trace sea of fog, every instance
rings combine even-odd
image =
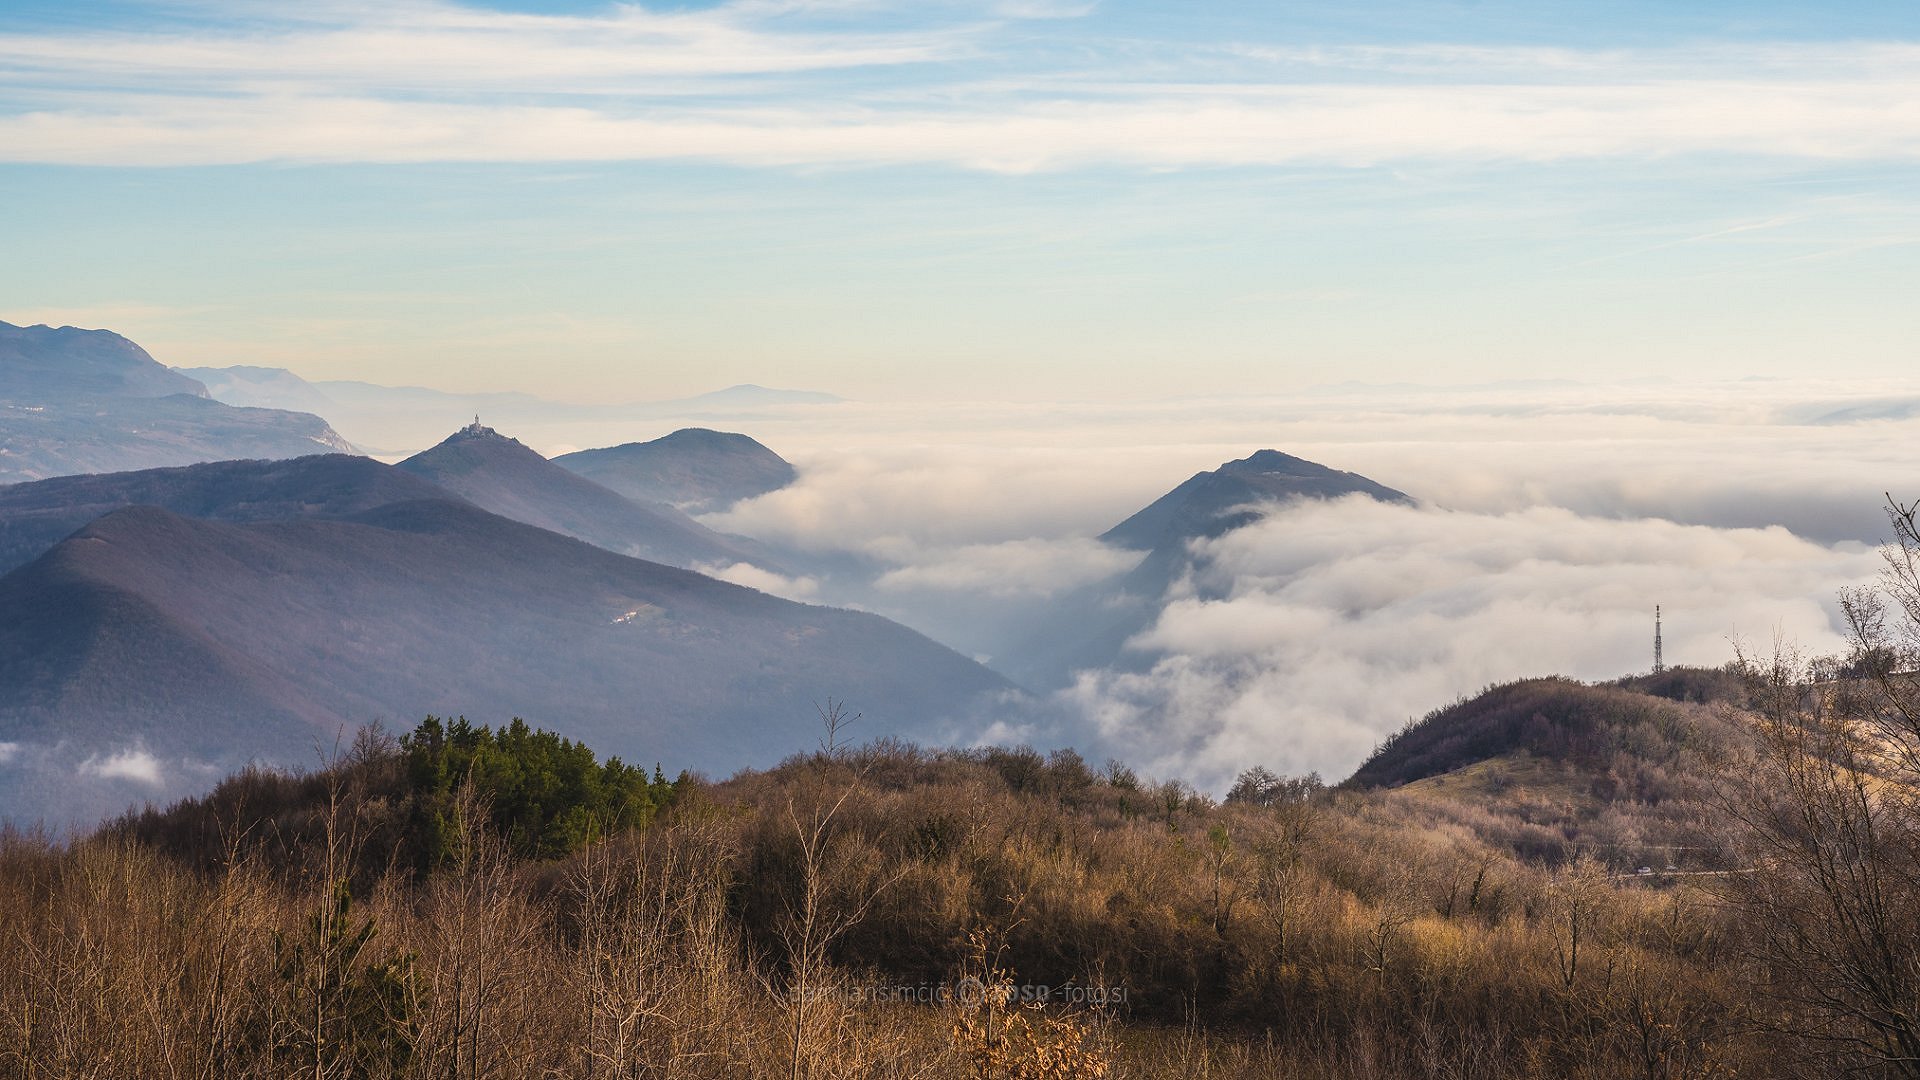
[[[710,525],[820,552],[855,553],[864,572],[791,579],[740,566],[728,576],[794,597],[870,607],[989,660],[1054,598],[1126,570],[1137,558],[1093,538],[1191,475],[1266,446],[1364,475],[1414,496],[1413,508],[1356,499],[1283,508],[1257,524],[1195,547],[1195,577],[1174,584],[1153,627],[1132,642],[1133,664],[1084,674],[1032,716],[1010,713],[972,737],[1089,744],[1157,772],[1217,788],[1247,764],[1343,777],[1393,728],[1493,682],[1548,673],[1603,680],[1650,667],[1654,604],[1664,607],[1667,663],[1721,665],[1740,647],[1767,653],[1781,640],[1812,654],[1845,649],[1837,592],[1876,578],[1888,496],[1920,500],[1920,386],[1753,379],[1724,383],[1516,384],[1459,388],[1341,386],[1290,396],[1117,404],[861,403],[785,408],[736,421],[801,467],[798,484],[707,519]]]

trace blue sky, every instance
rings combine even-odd
[[[877,398],[1115,398],[1289,390],[1330,381],[1904,373],[1912,364],[1920,211],[1920,37],[1911,5],[1431,2],[1324,6],[1124,0],[759,0],[675,6],[526,3],[0,3],[0,319],[112,326],[176,364],[270,363],[309,375],[595,399],[665,397],[745,380]]]

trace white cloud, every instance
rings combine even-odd
[[[749,5],[724,5],[704,11],[655,11],[629,3],[598,15],[565,16],[507,12],[447,3],[403,3],[336,8],[289,20],[280,11],[241,30],[99,31],[0,35],[0,60],[14,85],[82,85],[209,90],[248,89],[270,95],[316,87],[448,92],[526,90],[548,95],[626,91],[673,95],[690,89],[681,79],[924,62],[949,56],[959,44],[948,30],[885,35],[770,30],[757,25],[769,13]]]
[[[928,553],[946,557],[960,548],[1069,535],[1125,506],[1140,489],[1138,477],[1109,465],[1129,461],[1132,451],[1086,440],[1095,433],[1050,409],[1024,414],[1000,405],[972,409],[957,405],[941,409],[837,406],[818,432],[807,431],[805,417],[788,418],[794,445],[781,443],[802,474],[796,484],[701,519],[711,527],[821,551],[856,551],[899,566]],[[1034,423],[1010,446],[997,439],[1010,425]],[[952,423],[956,441],[934,445],[927,438]],[[962,434],[958,429],[970,416],[983,426]],[[901,434],[917,428],[922,441],[902,441]],[[848,427],[864,429],[857,442],[847,438]]]
[[[1048,596],[1102,580],[1129,569],[1139,561],[1139,553],[1115,549],[1090,538],[1014,540],[931,551],[917,555],[910,564],[883,573],[875,583],[881,589],[890,591],[981,592],[998,596],[1023,595]]]
[[[1100,533],[1196,472],[1268,446],[1371,477],[1423,499],[1425,510],[1330,509],[1235,534],[1208,550],[1212,570],[1192,584],[1221,603],[1179,595],[1137,654],[1143,669],[1090,676],[1062,705],[1099,723],[1106,750],[1161,773],[1215,782],[1251,763],[1344,776],[1385,731],[1495,680],[1558,672],[1594,679],[1625,674],[1649,663],[1651,605],[1667,605],[1669,658],[1712,665],[1727,660],[1735,631],[1764,647],[1779,624],[1815,650],[1835,647],[1828,616],[1835,591],[1879,570],[1861,544],[1884,536],[1883,492],[1920,497],[1908,482],[1920,420],[1815,426],[1781,421],[1796,403],[1870,401],[1912,393],[1910,385],[1805,380],[1756,382],[1514,385],[1470,388],[1340,387],[1307,394],[1108,405],[854,404],[782,418],[773,445],[804,466],[800,483],[709,523],[819,551],[860,551],[890,588],[847,590],[841,574],[821,583],[827,601],[860,603],[968,651],[1003,657],[1024,642],[1046,599],[986,592],[995,575],[1039,583]]]
[[[10,764],[19,753],[21,748],[18,743],[10,742],[0,742],[0,765]]]
[[[1587,49],[1563,47],[1436,43],[1283,47],[1241,44],[1227,47],[1230,54],[1257,60],[1284,71],[1326,69],[1463,82],[1520,81],[1540,83],[1645,83],[1686,78],[1724,80],[1739,76],[1821,81],[1842,73],[1857,77],[1899,77],[1920,64],[1920,46],[1905,42],[1758,42],[1754,43]]]
[[[1616,385],[1575,384],[1441,389],[1350,387],[1325,392],[1107,404],[851,403],[824,410],[732,420],[802,466],[798,484],[703,520],[712,527],[821,551],[856,550],[898,567],[969,545],[1096,536],[1192,475],[1267,446],[1360,474],[1446,508],[1498,514],[1549,505],[1603,518],[1659,517],[1686,523],[1743,526],[1781,524],[1818,541],[1883,538],[1883,492],[1901,493],[1920,431],[1920,419],[1825,426],[1781,422],[1783,407],[1812,400],[1830,407],[1915,393],[1911,384],[1807,380]]]
[[[819,581],[809,576],[788,577],[745,562],[738,562],[728,565],[695,566],[696,570],[714,578],[792,600],[804,601],[816,598],[819,590]]]
[[[791,108],[760,102],[645,109],[512,103],[493,105],[383,99],[334,93],[227,98],[155,94],[87,94],[67,106],[35,109],[0,118],[0,161],[165,166],[268,162],[470,162],[702,160],[753,166],[862,166],[942,164],[1007,174],[1100,165],[1147,167],[1304,164],[1364,167],[1405,160],[1536,161],[1713,153],[1837,160],[1907,160],[1920,155],[1920,81],[1827,84],[1693,83],[1620,87],[1296,87],[1208,90],[1203,98],[1143,86],[1128,100],[1056,100],[965,108],[886,109],[854,104]]]
[[[101,779],[130,780],[156,787],[162,786],[165,781],[161,763],[154,755],[141,748],[129,748],[109,754],[91,756],[80,764],[77,771],[81,776]]]
[[[1129,747],[1147,768],[1217,786],[1251,764],[1338,777],[1350,772],[1380,738],[1414,717],[1496,681],[1555,673],[1594,680],[1645,670],[1651,662],[1652,606],[1665,605],[1667,662],[1716,665],[1730,659],[1733,634],[1768,643],[1779,628],[1813,653],[1841,648],[1831,607],[1837,589],[1873,578],[1879,557],[1861,544],[1828,549],[1777,529],[1720,529],[1653,520],[1602,521],[1550,506],[1496,515],[1350,501],[1296,505],[1197,549],[1200,571],[1175,592],[1156,625],[1131,644],[1149,659],[1140,670],[1085,673],[1064,697],[1111,746]]]
[[[1060,0],[999,0],[990,7],[992,13],[1001,17],[1017,19],[1064,19],[1079,18],[1092,14],[1098,5],[1093,2],[1064,2]]]
[[[972,7],[934,6],[884,32],[852,32],[828,18],[842,4],[736,3],[693,12],[623,5],[591,17],[508,13],[444,3],[333,6],[303,17],[256,15],[244,32],[189,28],[0,34],[0,160],[74,164],[184,165],[273,161],[328,162],[699,160],[758,166],[864,166],[931,163],[1011,173],[1109,164],[1136,167],[1316,164],[1366,166],[1410,160],[1531,161],[1709,152],[1836,160],[1910,159],[1920,153],[1920,49],[1898,42],[1628,51],[1444,46],[1277,48],[1212,45],[1120,47],[1089,40],[1068,53],[1027,51],[999,34],[1006,20],[1084,17],[1092,6],[1048,0],[1002,0]],[[982,80],[966,62],[996,56],[992,81]],[[878,68],[913,73],[880,80],[847,75]]]

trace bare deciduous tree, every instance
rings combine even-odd
[[[1889,501],[1896,541],[1885,549],[1886,571],[1879,589],[1844,593],[1841,604],[1852,630],[1852,653],[1843,663],[1807,663],[1783,646],[1767,661],[1742,660],[1764,723],[1759,751],[1749,769],[1735,771],[1726,802],[1738,825],[1752,872],[1729,876],[1729,895],[1746,911],[1756,965],[1786,1009],[1778,1024],[1827,1050],[1842,1065],[1920,1078],[1920,685],[1916,685],[1916,646],[1920,646],[1920,530],[1915,506]]]

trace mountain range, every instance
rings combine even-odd
[[[1141,551],[1178,550],[1192,540],[1217,537],[1258,519],[1271,504],[1292,499],[1328,499],[1360,494],[1385,502],[1411,503],[1410,496],[1354,473],[1337,470],[1271,449],[1263,449],[1249,456],[1197,474],[1099,537],[1103,543]]]
[[[811,746],[812,703],[836,697],[870,718],[863,733],[963,743],[985,728],[991,703],[1017,700],[1020,690],[1062,687],[1080,670],[1146,663],[1127,643],[1157,618],[1170,586],[1194,568],[1195,544],[1251,523],[1286,501],[1357,496],[1404,503],[1409,496],[1365,478],[1267,449],[1194,476],[1098,537],[1141,556],[1130,571],[1051,599],[1023,635],[992,650],[1004,675],[879,615],[792,602],[702,575],[747,566],[785,575],[781,554],[752,538],[723,535],[692,518],[793,484],[795,468],[748,435],[701,428],[549,458],[476,421],[395,465],[345,453],[304,453],[346,446],[318,416],[219,403],[192,374],[168,369],[118,334],[0,326],[0,389],[28,420],[91,433],[62,444],[63,460],[83,472],[0,487],[0,770],[0,816],[25,806],[85,813],[112,807],[88,799],[170,795],[243,761],[297,762],[351,726],[375,720],[409,726],[427,712],[469,713],[492,722],[518,715],[618,754],[655,753],[689,768],[733,769]],[[227,396],[332,407],[338,395],[445,405],[435,392],[309,383],[278,368],[201,370]],[[822,397],[741,387],[713,397],[738,405],[816,402]],[[80,451],[95,444],[157,468],[113,469]],[[884,593],[871,582],[840,599],[858,604]],[[7,466],[24,458],[7,442]]]
[[[0,324],[0,484],[71,474],[115,471],[238,458],[283,458],[353,448],[320,417],[286,410],[234,407],[214,400],[202,383],[160,364],[138,345],[109,331]]]
[[[175,767],[229,767],[249,759],[297,763],[353,726],[376,720],[407,727],[429,712],[462,713],[495,722],[518,715],[620,753],[670,755],[677,766],[717,770],[770,761],[812,744],[814,702],[842,698],[868,717],[869,730],[943,740],[982,694],[1008,692],[1012,685],[978,664],[879,616],[795,603],[676,568],[634,559],[442,497],[399,501],[338,515],[240,523],[192,518],[150,505],[109,511],[0,580],[0,744],[65,750],[65,763],[135,745],[165,773],[127,794],[151,797],[179,790]],[[284,506],[305,505],[297,487],[276,494]]]
[[[1293,500],[1360,496],[1390,503],[1411,503],[1409,495],[1357,474],[1344,472],[1268,448],[1195,475],[1098,537],[1104,544],[1144,552],[1139,562],[1125,574],[1084,587],[1051,600],[1046,612],[1017,640],[995,654],[1006,657],[999,666],[1013,678],[1034,689],[1051,689],[1068,685],[1079,670],[1136,666],[1149,658],[1128,650],[1128,641],[1152,626],[1159,616],[1170,587],[1194,566],[1193,543],[1218,537],[1262,518],[1277,506]]]
[[[333,453],[279,461],[232,461],[118,473],[66,476],[0,488],[0,574],[30,562],[85,525],[112,512],[134,506],[155,506],[183,516],[237,523],[344,517],[394,502],[448,497],[446,492],[427,481],[368,458]]]
[[[0,322],[0,396],[12,400],[56,399],[65,400],[117,397],[152,398],[180,394],[208,398],[207,387],[158,363],[143,349],[126,338],[108,331],[38,325],[25,327]]]
[[[437,445],[399,463],[398,470],[419,477],[478,506],[512,519],[571,536],[613,551],[682,567],[721,567],[740,562],[771,561],[751,550],[753,542],[723,537],[666,503],[635,501],[556,464],[526,446],[476,421]]]
[[[697,514],[724,510],[737,502],[784,488],[798,478],[794,466],[748,435],[688,427],[650,441],[575,452],[554,457],[554,463],[634,499],[668,503]]]
[[[909,629],[874,615],[790,602],[674,567],[763,559],[751,541],[717,535],[668,505],[635,502],[478,423],[396,466],[349,454],[220,463],[44,480],[0,489],[0,746],[52,754],[67,768],[135,746],[151,760],[137,785],[112,789],[120,799],[191,788],[193,775],[252,759],[296,761],[343,729],[375,719],[404,725],[429,712],[467,712],[496,721],[517,714],[618,753],[653,752],[697,768],[730,768],[806,747],[813,701],[843,697],[870,717],[870,732],[946,741],[968,737],[958,720],[1017,689],[1008,679]],[[1126,641],[1150,624],[1192,541],[1248,520],[1276,501],[1357,494],[1394,501],[1407,496],[1372,482],[1267,450],[1195,477],[1106,534],[1155,542],[1134,571],[1054,602],[1049,622],[1002,669],[1036,689],[1062,685],[1076,669],[1128,663]],[[48,783],[12,787],[41,808],[83,795]],[[649,453],[713,442],[681,437]]]
[[[204,384],[215,399],[229,404],[313,411],[325,416],[357,443],[385,456],[401,456],[436,440],[456,418],[478,414],[523,436],[536,432],[542,445],[591,440],[594,432],[627,432],[637,425],[659,426],[662,420],[693,420],[750,417],[787,407],[831,405],[843,399],[817,391],[775,389],[746,384],[685,398],[617,404],[560,402],[522,393],[461,393],[411,386],[398,387],[351,380],[307,380],[287,369],[253,366],[182,368],[179,372]]]

